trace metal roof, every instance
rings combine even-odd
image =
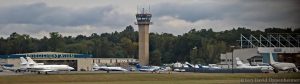
[[[0,58],[4,59],[11,58],[17,58],[24,57],[39,58],[92,58],[92,55],[90,54],[84,54],[70,53],[54,52],[34,52],[32,53],[26,53],[18,54],[4,55],[0,55]]]

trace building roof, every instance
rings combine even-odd
[[[31,53],[21,53],[24,54],[78,54],[76,53],[72,53],[58,52],[33,52]],[[19,54],[14,54],[17,55],[21,55]]]
[[[18,54],[4,55],[0,55],[0,58],[5,58],[3,59],[7,58],[5,59],[10,58],[17,58],[24,57],[39,58],[92,58],[92,55],[88,54],[83,54],[71,53],[55,52],[35,52],[31,53],[26,53]]]

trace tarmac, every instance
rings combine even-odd
[[[0,76],[13,75],[24,75],[21,73],[16,73],[12,71],[3,70],[3,72],[0,72]]]

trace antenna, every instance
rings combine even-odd
[[[150,8],[150,4],[148,5],[149,7],[148,8],[148,12],[151,13]]]
[[[138,4],[139,3],[137,6],[137,14],[140,13],[146,14],[150,14],[151,12],[150,8],[151,10],[150,5],[150,0],[139,0]],[[147,8],[147,6],[148,6],[148,7]]]
[[[136,11],[137,13],[136,14],[140,13],[138,12],[139,10],[139,6],[137,4],[137,10]]]

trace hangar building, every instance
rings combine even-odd
[[[51,64],[65,64],[75,68],[76,71],[85,70],[90,71],[92,68],[94,63],[96,63],[100,65],[120,66],[124,66],[122,67],[128,66],[129,63],[136,63],[137,61],[136,59],[130,58],[92,58],[92,55],[88,54],[67,53],[57,52],[35,52],[33,53],[26,53],[18,54],[4,55],[0,55],[0,63],[3,64],[12,64],[16,67],[19,67],[20,65],[20,57],[30,57],[35,61],[38,63]]]
[[[269,57],[271,52],[275,61],[284,62],[295,63],[299,68],[300,64],[300,36],[298,35],[284,34],[270,34],[266,36],[260,35],[256,37],[252,35],[246,38],[245,36],[241,35],[240,40],[239,40],[241,45],[237,48],[233,47],[232,52],[230,52],[224,53],[220,55],[221,62],[218,64],[223,68],[231,68],[233,62],[233,67],[236,67],[236,57],[239,57],[243,63],[249,63],[250,65],[254,65],[266,63],[269,63]]]

